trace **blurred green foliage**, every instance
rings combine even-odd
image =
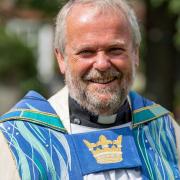
[[[155,7],[153,8],[156,8],[160,6],[164,3],[168,3],[168,6],[167,6],[169,9],[171,13],[179,14],[180,12],[180,1],[178,0],[150,0],[151,4]]]
[[[167,10],[168,11],[170,16],[177,16],[176,27],[177,32],[176,33],[174,37],[174,42],[178,50],[180,50],[180,0],[150,0],[151,4],[154,8],[157,8],[163,5],[164,4],[166,4]]]
[[[31,49],[24,44],[21,40],[14,35],[7,35],[2,27],[0,29],[0,80],[1,84],[18,86],[21,92],[24,94],[27,90],[32,89],[36,90],[40,92],[45,93],[43,86],[39,81],[37,77],[36,60]]]
[[[27,1],[21,0],[17,0],[16,3],[17,6],[23,8],[30,8],[43,11],[46,15],[50,16],[54,16],[58,11],[62,5],[67,1],[65,0],[25,0]]]
[[[180,16],[180,1],[178,0],[172,0],[170,1],[169,2],[169,8],[171,12],[175,14],[179,14]]]

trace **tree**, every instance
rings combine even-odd
[[[178,48],[179,42],[178,37],[180,32],[178,32],[177,23],[180,17],[180,0],[170,0],[172,1],[164,0],[146,0],[147,13],[146,20],[146,48],[147,50],[145,59],[146,63],[146,71],[147,83],[146,94],[152,98],[152,97],[158,102],[166,107],[171,110],[174,110],[175,90],[177,86],[178,80],[178,74],[179,68],[178,64],[179,58],[178,60],[179,52]]]
[[[7,35],[3,29],[2,27],[0,30],[0,55],[1,53],[0,60],[0,80],[1,84],[18,86],[23,95],[27,90],[32,89],[37,90],[41,92],[45,92],[43,87],[41,83],[39,82],[37,77],[36,60],[32,52],[32,50],[23,43],[15,36],[11,35]]]
[[[16,6],[20,7],[21,8],[27,8],[39,10],[43,12],[44,12],[45,15],[49,17],[49,16],[51,17],[55,15],[56,15],[56,14],[61,6],[68,0],[59,0],[61,1],[57,0],[26,0],[28,1],[21,0],[17,0],[16,2]]]

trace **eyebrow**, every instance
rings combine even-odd
[[[109,45],[109,47],[117,47],[118,46],[125,47],[126,43],[123,41],[118,41],[120,42],[115,42]]]
[[[97,43],[95,44],[83,43],[85,44],[82,44],[78,46],[78,45],[74,47],[72,47],[74,51],[77,51],[85,49],[92,49],[97,47],[99,45]],[[115,41],[106,45],[108,47],[117,47],[118,46],[125,47],[126,43],[125,42],[121,40],[122,41],[116,40],[118,41]]]

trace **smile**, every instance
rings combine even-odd
[[[105,84],[109,83],[115,80],[116,79],[118,78],[116,77],[107,77],[109,78],[105,78],[101,79],[103,78],[91,79],[90,81],[94,83]]]

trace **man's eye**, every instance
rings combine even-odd
[[[108,50],[109,53],[113,55],[120,55],[125,51],[121,48],[112,48]]]
[[[95,51],[91,50],[83,50],[78,53],[78,54],[84,57],[89,57],[94,55],[95,53]]]

